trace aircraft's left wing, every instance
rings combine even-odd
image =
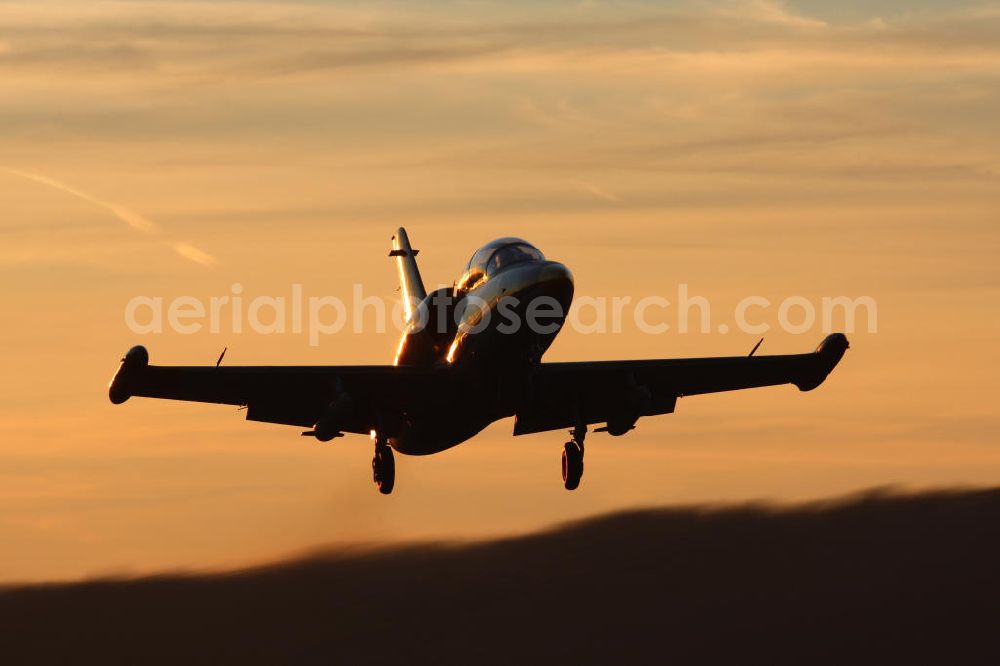
[[[352,407],[339,424],[339,430],[366,435],[377,423],[379,414],[413,414],[445,408],[453,398],[453,393],[460,390],[458,378],[453,376],[444,377],[440,370],[390,366],[156,366],[148,364],[148,352],[142,346],[132,348],[124,357],[108,388],[111,401],[118,404],[133,396],[245,406],[248,420],[309,427],[314,425],[338,396],[349,395]]]
[[[683,396],[793,383],[801,391],[809,391],[820,385],[841,359],[848,347],[847,337],[838,333],[829,336],[811,353],[789,355],[591,362],[543,363],[537,368],[530,393],[517,411],[514,434],[518,435],[605,422],[611,434],[624,434],[640,416],[673,413],[677,398]]]

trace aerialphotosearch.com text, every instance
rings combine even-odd
[[[567,314],[555,299],[541,296],[521,304],[515,296],[504,296],[492,305],[473,294],[460,299],[438,291],[408,316],[406,305],[397,299],[365,294],[363,284],[354,284],[350,299],[329,295],[307,295],[301,284],[292,284],[286,295],[246,295],[241,283],[234,283],[227,294],[201,298],[190,296],[171,297],[140,295],[131,298],[124,307],[124,323],[136,335],[158,334],[169,331],[181,334],[254,332],[263,335],[290,334],[307,336],[311,346],[319,346],[323,338],[341,333],[384,333],[390,325],[400,331],[426,326],[443,331],[452,326],[485,329],[496,316],[496,330],[515,334],[523,325],[545,334],[561,324],[580,334],[620,333],[629,328],[649,335],[740,332],[759,336],[777,328],[791,334],[867,331],[877,333],[877,304],[872,296],[824,296],[815,299],[793,294],[776,301],[756,294],[743,297],[721,319],[706,296],[692,294],[688,284],[680,283],[669,297],[659,294],[641,296],[576,296]]]

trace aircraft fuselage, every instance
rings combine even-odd
[[[573,297],[574,287],[572,275],[563,264],[545,259],[538,250],[522,240],[507,238],[494,241],[480,249],[455,285],[429,293],[416,305],[401,339],[395,365],[446,367],[458,375],[475,379],[468,388],[467,399],[461,402],[461,419],[423,418],[416,414],[400,425],[398,435],[389,437],[389,443],[402,454],[421,455],[435,453],[464,442],[494,421],[514,414],[518,402],[526,397],[532,370],[552,343],[564,324]],[[499,260],[504,252],[515,255],[511,263],[504,265]]]

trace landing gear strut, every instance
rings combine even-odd
[[[562,479],[567,490],[574,490],[579,486],[584,470],[584,442],[587,431],[586,426],[578,426],[570,431],[573,439],[565,444],[562,456]]]
[[[395,471],[393,452],[383,435],[379,434],[375,436],[375,449],[372,463],[373,475],[373,479],[380,493],[385,494],[389,494],[393,491]]]

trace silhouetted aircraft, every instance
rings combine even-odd
[[[542,363],[540,359],[562,327],[575,290],[571,272],[561,263],[547,260],[537,248],[518,238],[500,238],[477,250],[454,285],[426,294],[405,229],[397,230],[390,255],[396,259],[408,322],[392,366],[322,366],[204,367],[152,366],[146,348],[136,345],[125,354],[109,386],[109,398],[117,405],[134,396],[246,406],[247,420],[308,427],[304,434],[325,442],[348,433],[370,435],[374,443],[373,478],[384,495],[393,491],[395,472],[392,449],[411,456],[436,453],[466,441],[495,420],[515,416],[514,435],[569,428],[572,438],[562,449],[562,476],[566,489],[577,489],[584,471],[584,439],[591,424],[605,424],[597,429],[619,437],[632,429],[640,417],[673,413],[678,397],[789,383],[806,392],[820,385],[846,352],[849,343],[841,332],[827,336],[813,353],[788,355],[615,361]]]

